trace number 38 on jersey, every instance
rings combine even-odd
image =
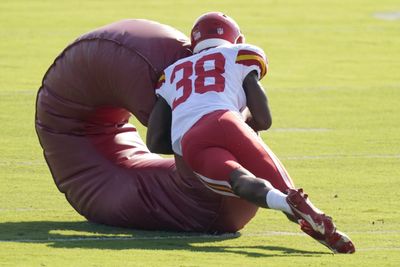
[[[176,97],[173,101],[172,105],[172,109],[174,109],[180,104],[186,101],[192,93],[197,93],[202,94],[211,91],[220,92],[224,91],[225,85],[225,77],[221,74],[225,73],[225,57],[220,53],[214,53],[203,56],[195,62],[189,61],[185,61],[176,65],[173,69],[169,79],[169,84],[175,84],[174,90],[181,91],[181,95]],[[165,82],[165,75],[163,75],[159,82]]]
[[[210,92],[223,93],[228,85],[238,90],[242,90],[242,83],[244,76],[252,70],[256,70],[260,79],[265,75],[267,67],[266,59],[264,53],[253,46],[237,45],[229,48],[218,48],[183,59],[170,66],[160,78],[156,89],[158,93],[165,98],[173,110],[180,105],[188,100],[194,94],[204,94]],[[232,80],[226,81],[226,77],[236,78],[234,83]]]

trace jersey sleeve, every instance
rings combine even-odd
[[[157,96],[157,97],[161,97],[163,98],[169,103],[168,95],[166,89],[166,76],[164,71],[158,80],[158,81],[155,88],[155,92]]]
[[[239,45],[235,63],[241,66],[242,70],[243,78],[247,76],[247,74],[255,70],[257,73],[260,81],[266,74],[268,70],[268,62],[265,54],[262,49],[257,47],[253,45]]]

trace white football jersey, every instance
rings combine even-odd
[[[171,131],[172,147],[175,153],[182,155],[181,148],[181,140],[184,134],[203,116],[211,112],[218,110],[229,110],[235,112],[241,117],[241,112],[246,106],[246,97],[242,86],[244,78],[252,71],[257,71],[260,80],[266,73],[268,66],[267,60],[263,50],[255,46],[247,44],[233,44],[209,49],[189,57],[179,60],[164,70],[164,74],[160,78],[156,90],[156,94],[164,98],[170,106],[172,110],[172,122]]]

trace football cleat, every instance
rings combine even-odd
[[[303,193],[303,189],[288,189],[288,194],[286,200],[298,221],[302,219],[306,221],[310,225],[314,231],[321,233],[323,235],[330,235],[334,233],[336,229],[330,217],[326,216],[325,214],[315,207],[312,204],[308,199],[308,195]]]
[[[318,232],[313,230],[313,229],[306,221],[301,219],[299,222],[300,224],[301,230],[322,244],[328,248],[335,253],[343,253],[350,254],[355,252],[355,247],[353,243],[347,235],[337,230],[330,235],[323,235]],[[326,217],[329,218],[331,217]]]
[[[331,217],[327,216],[321,211],[314,206],[312,204],[308,199],[308,195],[303,193],[303,189],[289,189],[286,200],[292,210],[300,225],[302,231],[309,235],[322,244],[326,246],[335,253],[354,253],[355,249],[354,245],[348,236],[341,232],[336,230],[336,226],[333,222]]]

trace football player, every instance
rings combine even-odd
[[[194,55],[177,61],[166,69],[160,78],[156,90],[158,100],[150,116],[147,135],[147,144],[151,151],[166,154],[174,153],[180,155],[208,188],[220,194],[242,198],[258,206],[282,211],[290,218],[299,223],[303,231],[337,253],[353,253],[355,249],[353,243],[345,234],[338,231],[331,218],[313,206],[302,189],[295,189],[292,180],[279,160],[255,132],[269,129],[272,121],[267,97],[259,81],[268,73],[268,62],[263,50],[256,46],[244,43],[245,39],[236,22],[231,18],[219,12],[210,12],[199,17],[194,24],[191,34],[191,43]]]

